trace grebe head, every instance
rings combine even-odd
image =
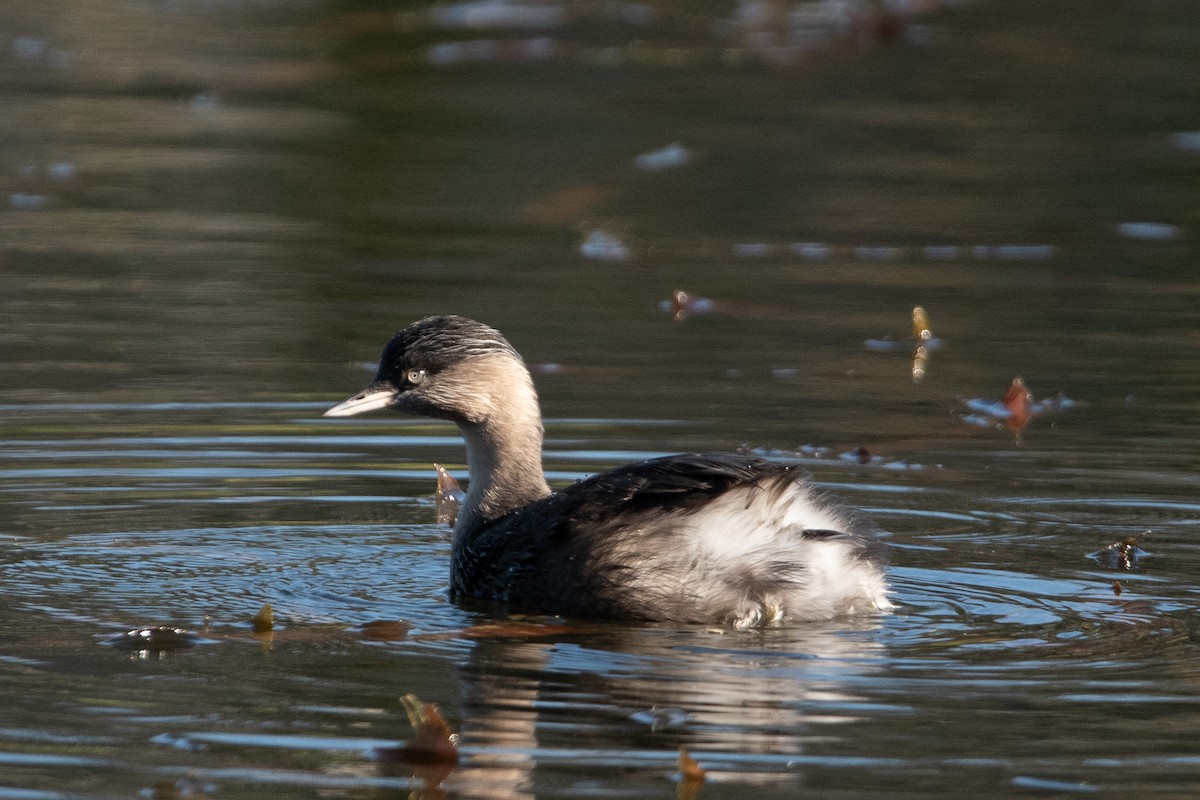
[[[514,397],[532,391],[532,384],[520,356],[498,331],[484,324],[459,316],[432,316],[411,324],[392,338],[384,349],[375,379],[360,393],[324,412],[326,417],[344,417],[384,408],[471,425],[485,422],[494,414],[499,403],[511,403]]]
[[[472,530],[499,516],[550,494],[541,467],[542,426],[537,395],[524,361],[498,331],[481,323],[458,316],[436,316],[417,321],[394,336],[384,350],[376,377],[364,391],[324,412],[327,417],[344,417],[384,408],[455,422],[463,435],[471,481],[455,529],[457,533]]]

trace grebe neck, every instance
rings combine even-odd
[[[541,462],[543,438],[543,428],[536,396],[530,383],[528,393],[521,392],[504,398],[503,403],[496,403],[488,416],[480,421],[461,421],[457,424],[465,440],[470,483],[455,526],[455,536],[461,536],[507,513],[548,496],[551,492],[546,482]]]

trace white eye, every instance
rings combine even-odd
[[[414,385],[420,384],[425,379],[427,374],[425,370],[421,369],[409,369],[405,375],[407,383]]]

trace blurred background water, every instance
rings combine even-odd
[[[668,797],[698,788],[677,784],[680,745],[709,771],[698,797],[1191,796],[1200,786],[1197,636],[1200,295],[1195,244],[1200,216],[1200,7],[1189,0],[814,2],[304,2],[300,0],[50,0],[0,8],[0,799],[153,796]],[[659,452],[745,448],[794,462],[891,531],[893,616],[746,632],[517,618],[447,601],[448,530],[433,521],[434,461],[465,479],[462,446],[451,426],[387,415],[322,421],[320,411],[360,388],[389,334],[427,313],[466,313],[500,328],[533,366],[547,421],[546,471],[555,484]],[[398,698],[409,692],[440,705],[461,737],[459,768],[436,778],[370,755],[412,736]],[[204,641],[164,653],[102,645],[116,633],[159,624],[189,629]],[[1021,428],[997,403],[1017,374],[1050,411]],[[925,307],[937,345],[917,356],[910,314]],[[276,610],[276,630],[255,635],[249,620],[267,602]]]

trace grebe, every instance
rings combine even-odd
[[[325,412],[326,417],[343,417],[386,408],[455,422],[465,441],[470,482],[453,530],[450,584],[452,598],[483,598],[518,609],[581,617],[726,624],[740,627],[787,620],[820,620],[846,614],[889,610],[884,577],[884,550],[877,528],[859,514],[832,503],[811,487],[800,468],[736,454],[689,454],[658,458],[600,473],[552,493],[541,467],[543,428],[537,395],[529,372],[516,350],[493,328],[460,316],[433,316],[408,325],[387,343],[374,381],[362,392]]]

